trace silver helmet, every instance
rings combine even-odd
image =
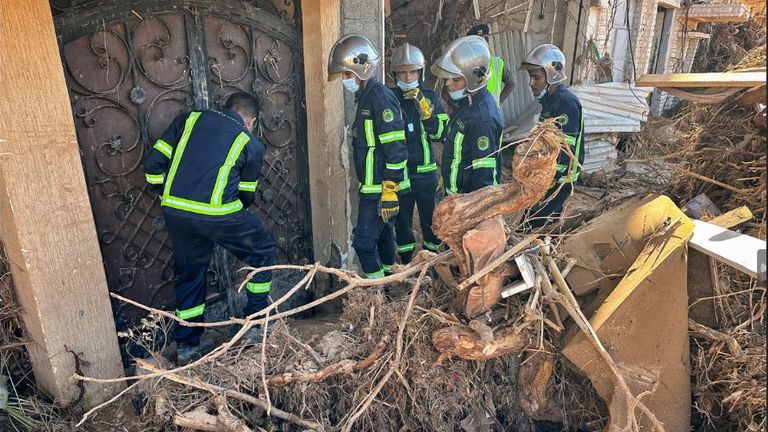
[[[519,70],[529,70],[543,68],[545,72],[548,84],[556,84],[565,81],[567,77],[565,72],[566,62],[565,56],[557,46],[550,44],[542,44],[530,51],[518,69]]]
[[[390,65],[392,72],[398,72],[411,71],[420,69],[424,69],[426,63],[424,55],[420,49],[406,42],[403,44],[395,48],[392,54]]]
[[[439,78],[452,78],[463,77],[466,81],[466,92],[474,92],[484,87],[489,80],[490,76],[489,68],[491,55],[487,42],[480,36],[471,35],[462,37],[450,43],[441,57],[431,66],[430,71]]]
[[[335,43],[330,53],[328,67],[329,80],[334,79],[336,74],[346,71],[353,73],[362,80],[368,80],[373,76],[380,59],[380,57],[373,45],[368,39],[362,36],[354,34],[350,34],[342,37]]]

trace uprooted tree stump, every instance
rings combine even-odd
[[[493,334],[490,340],[471,328],[462,326],[454,326],[437,329],[432,334],[432,344],[441,353],[436,363],[440,364],[443,360],[454,356],[469,360],[487,360],[524,349],[532,342],[532,334],[528,325],[517,326],[511,325]]]
[[[463,235],[480,223],[493,217],[510,215],[530,207],[543,198],[554,177],[557,158],[565,140],[565,136],[557,127],[554,121],[541,122],[532,132],[530,139],[519,144],[516,149],[513,159],[512,182],[486,187],[470,193],[453,195],[446,198],[438,205],[434,213],[432,227],[435,234],[451,248],[463,277],[469,277],[469,266],[461,251]]]

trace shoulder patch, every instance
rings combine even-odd
[[[385,109],[382,114],[382,117],[384,121],[388,123],[393,121],[394,119],[394,114],[392,110],[390,109]]]
[[[559,126],[565,126],[567,123],[568,125],[569,117],[567,114],[563,113],[558,117],[556,121],[561,125]]]
[[[482,151],[487,150],[490,144],[490,139],[486,136],[480,136],[477,141],[477,145],[478,149]]]
[[[370,110],[366,109],[362,109],[364,110],[361,110],[361,115],[366,116],[370,116]]]
[[[464,130],[465,126],[461,119],[457,119],[456,123],[460,131]]]

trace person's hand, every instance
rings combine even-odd
[[[378,207],[378,211],[384,223],[388,223],[390,219],[396,216],[399,211],[399,202],[397,194],[398,188],[398,184],[392,181],[386,180],[382,182],[382,191]]]
[[[414,101],[418,110],[420,114],[421,120],[426,120],[432,117],[432,108],[430,104],[428,99],[424,97],[423,93],[420,88],[416,88],[407,91],[403,93],[403,97]]]

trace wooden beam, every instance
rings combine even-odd
[[[123,385],[82,384],[71,379],[75,371],[88,376],[121,377],[123,372],[101,254],[86,188],[73,119],[50,7],[49,0],[29,0],[24,2],[0,2],[0,152],[0,201],[1,237],[6,248],[17,296],[22,306],[26,335],[32,342],[27,346],[38,386],[63,405],[76,402],[88,407],[106,400],[118,391]]]
[[[751,221],[754,217],[752,213],[747,206],[742,206],[715,217],[707,221],[708,223],[729,229],[746,222]]]
[[[351,227],[347,199],[350,188],[349,174],[342,164],[345,159],[343,146],[350,145],[344,142],[344,107],[340,80],[328,82],[327,77],[328,56],[333,45],[339,36],[340,20],[340,0],[306,0],[301,2],[302,9],[304,69],[306,80],[305,91],[309,169],[313,240],[315,259],[321,262],[341,266],[350,249]],[[342,262],[332,262],[341,258]]]
[[[707,222],[694,220],[694,232],[690,242],[691,247],[762,281],[765,280],[766,272],[765,263],[766,245],[765,241],[743,234],[732,231]],[[762,262],[759,261],[762,256]]]
[[[680,88],[703,87],[725,87],[748,88],[754,87],[766,84],[766,74],[764,70],[760,72],[740,72],[706,73],[670,74],[649,74],[643,75],[637,80],[636,85],[640,87],[649,87],[664,88],[673,87]]]

